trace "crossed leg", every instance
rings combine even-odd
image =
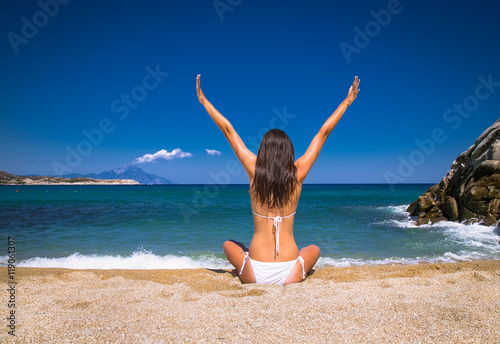
[[[320,250],[318,246],[314,245],[310,245],[301,249],[299,252],[299,256],[303,258],[304,262],[304,270],[306,275],[314,266],[319,258],[320,254]],[[284,284],[286,285],[292,283],[302,282],[306,278],[303,278],[303,272],[301,263],[298,260],[287,278]]]
[[[245,257],[248,250],[243,243],[232,240],[228,240],[223,245],[224,254],[230,263],[236,268],[241,280],[245,283],[254,283],[256,282],[253,270],[249,261],[246,264],[241,274],[239,274]],[[304,270],[306,274],[313,268],[320,256],[320,249],[315,245],[310,245],[300,250],[299,254],[304,260]],[[284,285],[304,281],[303,275],[302,266],[298,260],[287,278]]]
[[[248,260],[241,274],[240,273],[243,262],[247,251],[248,253],[248,248],[243,244],[234,240],[227,240],[223,245],[223,250],[226,257],[230,263],[234,266],[237,271],[242,282],[247,283],[254,283],[256,282],[253,270],[249,261]]]

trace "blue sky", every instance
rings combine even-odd
[[[317,1],[205,0],[195,1],[91,1],[64,0],[18,1],[2,1],[1,17],[0,112],[0,169],[15,174],[55,174],[59,172],[91,173],[105,171],[139,161],[143,169],[179,183],[247,182],[246,175],[234,167],[235,156],[224,137],[197,100],[195,86],[196,74],[202,74],[202,87],[206,96],[231,122],[250,149],[256,152],[262,134],[271,126],[283,128],[293,140],[297,157],[304,153],[317,131],[346,95],[354,76],[359,76],[361,83],[358,98],[332,133],[306,183],[436,183],[445,175],[454,159],[471,145],[482,132],[499,118],[500,100],[500,27],[497,20],[500,5],[493,1]],[[140,158],[164,150],[155,161]],[[210,156],[206,149],[220,151]],[[181,154],[171,154],[178,147]]]

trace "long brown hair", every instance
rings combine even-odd
[[[294,148],[288,135],[283,131],[279,129],[270,129],[264,136],[260,145],[256,161],[255,170],[255,174],[251,188],[255,192],[257,200],[263,205],[269,208],[282,208],[286,206],[290,200],[294,192],[297,185],[297,169],[294,163],[295,157],[294,152]]]

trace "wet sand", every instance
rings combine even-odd
[[[287,286],[263,285],[244,285],[227,270],[76,270],[49,268],[15,268],[15,338],[7,333],[9,291],[4,290],[2,304],[3,329],[0,335],[0,342],[15,343],[489,343],[500,343],[500,261],[479,261],[451,264],[429,264],[316,269],[304,282]],[[8,272],[4,266],[0,271],[6,287]]]

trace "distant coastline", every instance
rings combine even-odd
[[[138,181],[131,179],[98,179],[82,177],[69,178],[48,176],[21,176],[8,173],[4,171],[0,171],[0,185],[140,185]]]

